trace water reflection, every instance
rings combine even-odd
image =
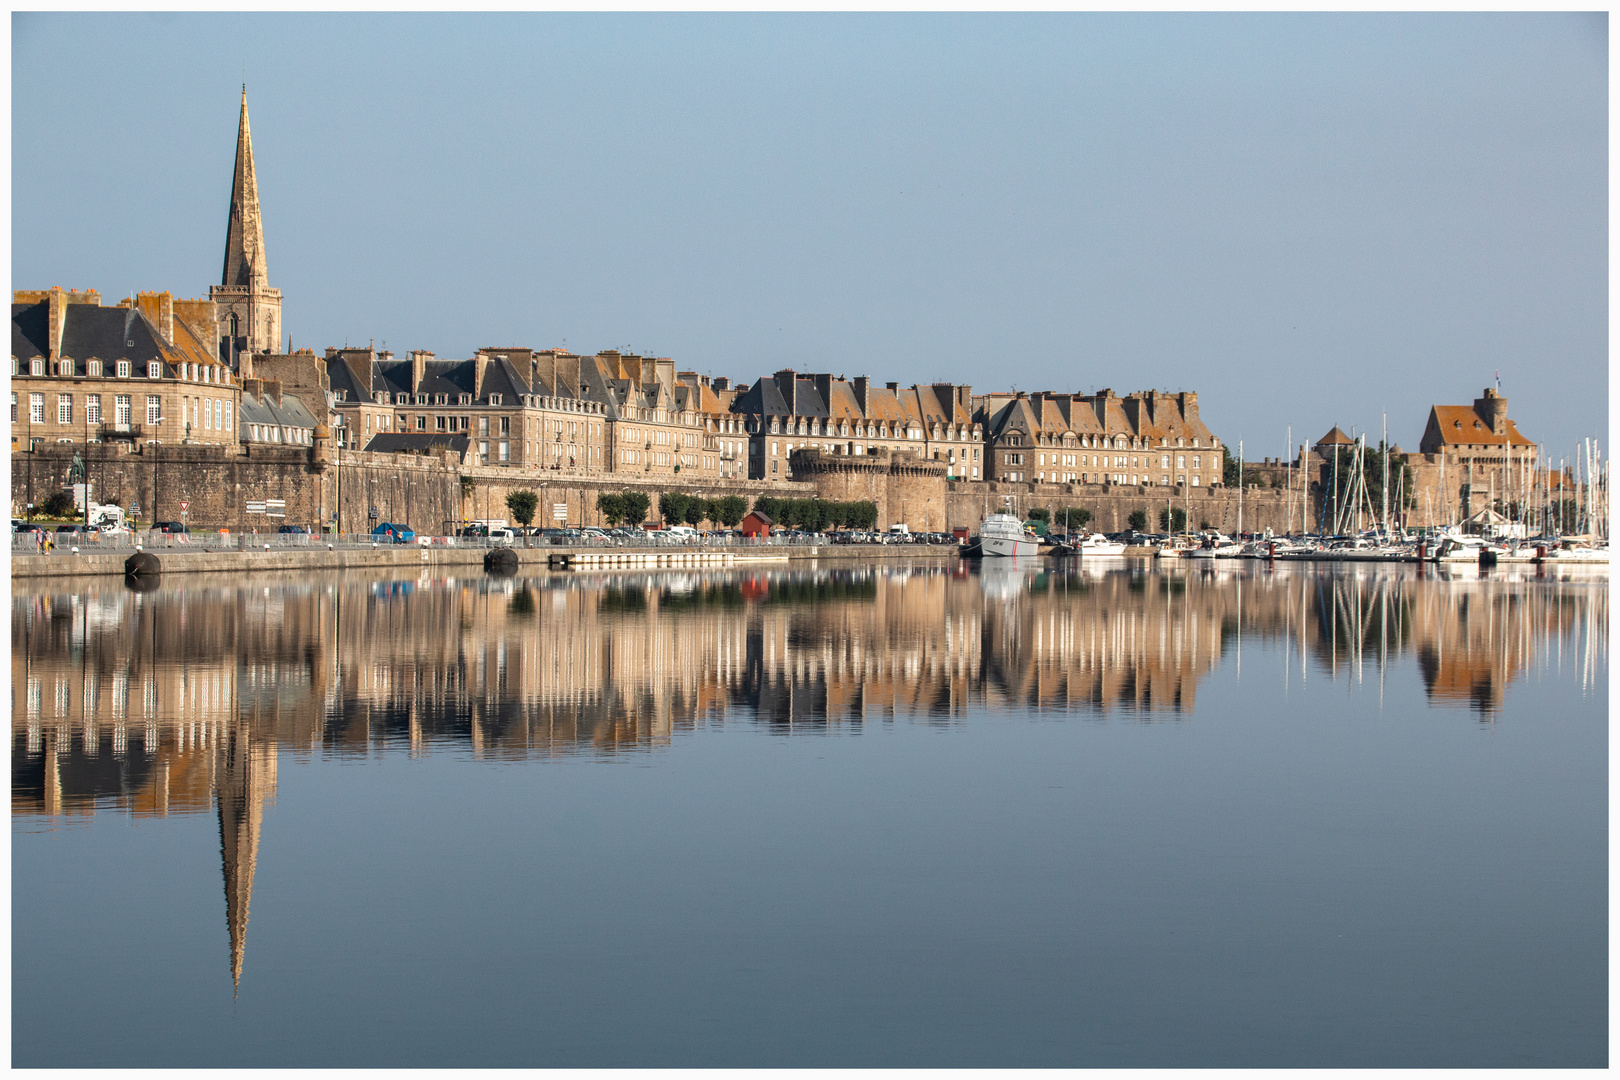
[[[957,724],[969,709],[1021,709],[1154,720],[1191,717],[1201,677],[1250,649],[1250,678],[1380,680],[1397,661],[1415,659],[1431,704],[1464,706],[1494,717],[1510,684],[1541,667],[1572,665],[1587,688],[1606,674],[1607,578],[1449,577],[1399,568],[1238,567],[1075,569],[998,563],[982,567],[896,566],[809,570],[555,574],[529,579],[277,578],[177,578],[148,593],[103,581],[15,594],[12,610],[13,819],[45,825],[112,808],[139,817],[213,812],[218,820],[233,981],[240,978],[262,816],[275,795],[280,752],[298,761],[452,749],[491,759],[642,753],[709,726],[743,722],[777,732],[856,731],[869,720]]]
[[[263,584],[177,578],[154,593],[133,593],[114,583],[73,583],[80,592],[17,594],[13,607],[13,814],[75,815],[111,805],[138,815],[207,812],[239,769],[242,788],[274,793],[274,755],[255,767],[254,745],[333,757],[453,747],[490,759],[647,751],[703,726],[741,721],[784,732],[842,729],[898,718],[952,724],[970,709],[1021,708],[1160,720],[1192,715],[1199,681],[1226,657],[1241,667],[1247,643],[1251,677],[1381,679],[1392,664],[1415,658],[1431,702],[1496,714],[1509,684],[1541,666],[1573,664],[1587,687],[1606,669],[1607,581],[1444,577],[1391,568],[1274,571],[1253,563],[1215,572],[1002,565],[553,575],[527,579],[286,579]],[[1254,650],[1289,659],[1254,672]]]

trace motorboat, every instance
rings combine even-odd
[[[1198,547],[1186,553],[1184,557],[1198,559],[1231,558],[1239,556],[1243,550],[1243,545],[1218,532],[1205,533]]]
[[[1022,520],[1013,514],[1004,512],[990,515],[981,523],[977,544],[980,554],[986,557],[1009,557],[1036,556],[1041,542],[1027,531]]]
[[[1123,556],[1126,546],[1122,541],[1114,541],[1099,533],[1087,533],[1077,538],[1071,538],[1068,542],[1054,547],[1050,554],[1064,556],[1096,557],[1103,556]]]

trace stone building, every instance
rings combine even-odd
[[[81,292],[53,289],[15,292],[12,308],[12,389],[11,444],[13,452],[30,450],[44,443],[120,443],[126,450],[142,443],[221,445],[235,443],[239,382],[186,321],[177,316],[169,293],[142,293],[113,307],[103,307],[95,289]]]
[[[791,479],[788,463],[797,450],[814,450],[829,456],[903,455],[942,463],[946,477],[980,478],[983,426],[973,417],[971,387],[954,384],[916,385],[903,389],[893,381],[880,388],[864,376],[849,380],[827,374],[801,375],[789,368],[739,390],[731,405],[749,437],[748,476],[766,480]]]
[[[986,478],[997,481],[1149,487],[1206,487],[1220,484],[1223,460],[1219,441],[1200,420],[1196,393],[1137,392],[1122,399],[1106,388],[1094,395],[1039,393],[992,393],[976,399],[975,414],[985,426],[988,456]]]

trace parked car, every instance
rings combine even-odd
[[[86,534],[87,530],[81,525],[77,524],[64,524],[56,527],[55,531],[57,534],[82,535]]]
[[[283,525],[277,530],[281,534],[292,534],[309,535],[308,529],[298,525]]]
[[[372,530],[373,540],[379,542],[385,540],[395,543],[411,543],[416,537],[415,531],[403,524],[383,522]]]
[[[151,530],[172,534],[187,534],[189,531],[185,523],[181,521],[167,521],[163,522],[154,522]]]
[[[46,531],[42,526],[37,523],[22,521],[24,522],[14,522],[14,531],[18,533],[27,533],[42,532]]]

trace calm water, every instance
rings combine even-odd
[[[1601,1066],[1607,1063],[1607,577],[1233,564],[1187,570],[908,567],[555,575],[530,579],[174,578],[143,594],[115,582],[14,583],[12,681],[14,1065],[1348,1066]]]

